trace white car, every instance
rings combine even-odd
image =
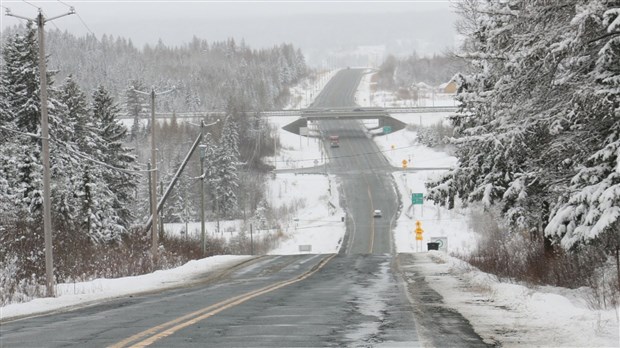
[[[373,213],[373,217],[382,217],[382,211],[378,209],[376,210],[374,210]]]

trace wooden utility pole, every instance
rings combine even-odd
[[[133,89],[137,93],[149,95],[151,99],[151,161],[152,167],[150,173],[151,183],[150,181],[151,203],[150,201],[151,217],[147,225],[147,227],[150,223],[152,240],[151,253],[152,260],[154,264],[157,262],[158,252],[158,225],[157,186],[157,175],[158,167],[157,169],[156,142],[156,130],[155,107],[155,99],[156,93],[153,86],[150,93]],[[168,91],[157,93],[157,95],[165,94],[173,91],[174,88]]]
[[[39,13],[36,19],[38,29],[40,90],[41,126],[42,151],[41,155],[43,168],[43,220],[45,252],[46,284],[46,295],[49,297],[55,297],[53,271],[52,233],[51,214],[51,182],[49,148],[49,136],[48,113],[47,104],[48,100],[47,91],[47,79],[46,64],[45,47],[44,24],[55,19],[75,13],[74,7],[71,7],[69,12],[46,20],[40,7]],[[25,17],[12,14],[8,8],[5,15],[32,21],[36,20]]]
[[[157,172],[156,149],[156,131],[155,108],[155,91],[153,87],[150,94],[151,98],[151,161],[152,165],[151,178],[151,205],[152,223],[151,227],[152,241],[152,246],[151,251],[153,262],[156,263],[158,254],[158,224],[157,220],[158,216],[157,207]]]

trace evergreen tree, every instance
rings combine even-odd
[[[474,3],[467,26],[466,56],[471,62],[474,69],[470,75],[457,75],[459,110],[453,120],[458,138],[452,141],[457,147],[458,167],[428,185],[430,198],[443,204],[452,205],[456,197],[466,203],[480,201],[487,207],[498,206],[508,224],[516,230],[535,232],[560,240],[564,247],[570,248],[582,243],[594,243],[605,233],[617,232],[620,213],[617,207],[620,200],[619,180],[617,175],[619,118],[618,93],[620,46],[618,8],[611,2],[601,0],[585,2],[579,0],[536,2],[524,1]],[[609,247],[617,248],[618,242]]]
[[[570,115],[565,121],[554,124],[561,134],[572,133],[571,140],[578,141],[587,151],[578,162],[569,157],[569,161],[575,164],[576,174],[571,178],[566,194],[560,196],[557,203],[553,208],[553,216],[546,231],[549,235],[560,237],[563,247],[571,248],[582,243],[599,242],[609,251],[614,251],[617,257],[620,250],[620,73],[620,7],[612,2],[598,0],[579,7],[571,24],[571,28],[574,35],[556,49],[577,53],[575,58],[571,61],[572,71],[583,73],[583,79],[576,89]]]
[[[6,97],[5,102],[8,112],[3,114],[14,118],[8,125],[20,131],[32,134],[39,134],[40,113],[39,108],[40,103],[39,99],[38,48],[36,40],[36,31],[29,21],[25,34],[17,33],[13,36],[8,38],[3,51],[4,64],[2,72],[3,77],[2,81],[5,85]],[[42,181],[40,160],[41,148],[41,143],[39,139],[23,135],[8,137],[13,145],[8,166],[12,165],[17,167],[13,170],[5,168],[9,185],[18,196],[14,208],[38,222],[41,217],[42,199],[41,195]],[[4,146],[2,150],[9,150]]]
[[[137,186],[137,177],[133,174],[123,171],[135,169],[135,158],[131,153],[131,149],[125,147],[122,142],[126,135],[127,130],[118,120],[120,109],[113,99],[110,94],[103,86],[99,86],[94,92],[92,98],[93,101],[91,106],[92,114],[99,136],[102,140],[100,145],[102,148],[100,152],[101,161],[121,170],[109,168],[104,168],[103,178],[113,195],[114,199],[112,205],[118,216],[118,224],[124,229],[128,228],[133,218],[130,208],[133,201],[133,194]]]
[[[132,80],[126,90],[125,95],[125,105],[128,116],[133,117],[133,122],[130,135],[130,140],[135,140],[142,131],[140,124],[141,119],[144,115],[144,109],[146,104],[146,100],[145,96],[137,91],[144,91],[144,84],[139,80]]]
[[[238,128],[237,124],[232,117],[228,116],[224,124],[219,146],[217,148],[217,162],[219,183],[217,193],[220,198],[220,211],[226,216],[232,216],[238,211],[238,205],[237,192],[239,185],[238,169],[239,161],[239,141]]]

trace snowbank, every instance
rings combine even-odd
[[[248,256],[217,256],[191,261],[182,266],[173,269],[156,271],[153,273],[137,276],[112,279],[96,279],[91,281],[75,283],[64,283],[56,285],[56,298],[39,298],[26,303],[12,304],[0,308],[0,320],[5,320],[11,318],[37,313],[41,313],[58,310],[64,308],[74,308],[114,298],[145,292],[188,285],[209,274],[233,265],[249,258]]]

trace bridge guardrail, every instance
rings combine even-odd
[[[299,116],[325,113],[324,114],[341,115],[381,113],[417,113],[440,112],[455,112],[458,107],[440,106],[433,107],[389,107],[385,108],[373,107],[339,108],[311,109],[270,110],[259,112],[265,116]],[[174,113],[178,119],[189,118],[195,118],[219,116],[222,117],[227,113],[223,111],[208,111],[204,112],[180,112]],[[172,118],[173,112],[165,112],[163,113],[156,113],[155,117],[159,119],[164,118]],[[120,114],[119,119],[130,119],[134,117],[126,114]],[[150,115],[145,114],[141,118],[150,118]]]

